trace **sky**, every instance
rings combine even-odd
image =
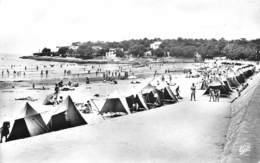
[[[56,46],[65,46],[77,41],[85,42],[88,41],[118,41],[130,39],[151,38],[176,38],[180,37],[185,38],[214,38],[237,39],[241,38],[252,39],[260,38],[260,0],[0,0],[0,52],[27,55],[40,50],[45,47],[49,47],[54,51]]]

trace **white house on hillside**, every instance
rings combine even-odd
[[[144,54],[144,56],[152,56],[152,51],[150,49],[148,52],[147,50]]]
[[[123,52],[123,48],[110,48],[108,52],[106,52],[106,58],[115,58],[116,56],[116,51],[118,51],[118,50]]]
[[[162,42],[161,41],[157,41],[155,42],[151,44],[150,43],[150,48],[154,50],[157,49],[158,49]]]
[[[195,52],[194,55],[194,61],[197,62],[201,62],[202,60],[202,56],[197,52]]]
[[[80,42],[74,42],[74,44],[73,42],[69,48],[73,50],[77,50],[78,48],[81,44]]]
[[[96,51],[101,50],[103,48],[100,46],[92,46],[92,49]]]
[[[110,48],[108,52],[106,52],[106,58],[115,58],[116,56],[116,49],[114,48]]]

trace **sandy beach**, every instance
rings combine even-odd
[[[2,144],[3,153],[2,162],[54,162],[58,159],[64,162],[71,162],[71,160],[78,162],[172,162],[219,162],[225,139],[225,129],[227,129],[229,109],[229,99],[221,99],[221,102],[216,103],[208,102],[208,97],[202,96],[203,91],[198,91],[198,101],[194,102],[189,101],[189,91],[184,91],[190,86],[191,82],[195,82],[197,79],[180,78],[175,80],[184,83],[181,88],[184,99],[176,104],[164,106],[156,109],[108,120],[101,120],[98,124],[92,125],[88,125],[51,133],[26,139],[11,142]],[[17,148],[13,149],[14,144]]]
[[[230,103],[236,96],[235,91],[231,96],[224,98],[220,97],[220,102],[209,102],[209,96],[203,95],[206,90],[200,90],[202,78],[187,78],[185,73],[165,73],[165,70],[183,68],[188,65],[180,65],[163,64],[153,65],[152,69],[148,66],[144,67],[130,68],[137,79],[117,80],[118,84],[103,81],[93,73],[92,76],[88,74],[91,80],[90,84],[86,84],[84,75],[77,77],[70,76],[69,78],[60,77],[62,73],[63,69],[58,69],[61,64],[56,64],[49,78],[41,79],[37,77],[34,81],[26,80],[15,82],[15,88],[3,88],[1,91],[1,121],[12,120],[19,118],[19,112],[24,106],[26,101],[19,101],[14,99],[29,96],[38,100],[29,103],[39,113],[52,110],[59,106],[47,106],[42,104],[46,96],[54,92],[54,84],[62,79],[65,83],[70,80],[79,83],[79,86],[70,91],[61,91],[60,95],[64,97],[70,96],[75,104],[85,103],[88,100],[95,100],[94,108],[102,106],[102,100],[109,96],[112,92],[116,91],[123,96],[134,90],[138,90],[151,82],[156,82],[158,77],[163,74],[167,79],[171,74],[172,78],[172,90],[175,90],[176,86],[180,86],[180,93],[183,98],[177,103],[163,106],[149,110],[115,118],[105,118],[101,116],[96,112],[89,114],[80,113],[88,124],[86,125],[44,134],[28,138],[8,142],[0,144],[1,152],[0,162],[6,163],[11,162],[23,163],[26,162],[55,162],[59,160],[63,162],[71,162],[71,160],[78,162],[179,162],[220,162],[226,140],[226,134],[230,120]],[[196,101],[190,101],[190,88],[193,82],[197,85]],[[32,83],[36,83],[36,87],[40,88],[43,84],[47,89],[43,90],[31,89]],[[81,70],[85,67],[71,65],[72,70]],[[13,80],[5,81],[1,83],[4,84],[9,83],[14,84]],[[189,66],[195,69],[199,65],[191,64]],[[139,81],[139,84],[131,84],[132,81]],[[154,78],[154,71],[159,72]],[[99,97],[94,96],[99,93]]]
[[[1,109],[0,116],[0,122],[10,119],[16,119],[16,112],[19,112],[19,108],[23,108],[26,101],[14,100],[16,99],[30,96],[38,100],[31,103],[36,105],[38,110],[47,110],[50,108],[42,105],[45,98],[48,94],[54,93],[54,85],[62,80],[65,84],[69,81],[79,83],[79,87],[75,88],[75,91],[61,92],[61,94],[65,99],[67,95],[71,95],[73,100],[80,103],[86,102],[87,99],[93,98],[93,95],[98,94],[105,96],[112,92],[115,88],[120,91],[127,86],[128,91],[133,87],[139,86],[134,84],[130,84],[131,81],[143,81],[147,82],[152,80],[155,70],[158,76],[165,73],[165,70],[183,69],[185,68],[196,67],[200,64],[190,63],[163,64],[159,63],[150,65],[152,66],[137,67],[126,64],[87,64],[65,63],[41,61],[19,60],[19,62],[10,61],[10,65],[6,65],[4,60],[0,66],[2,71],[9,69],[10,73],[8,77],[5,71],[4,75],[0,79],[0,89],[1,93],[0,104]],[[129,76],[134,75],[138,79],[118,80],[119,84],[118,85],[110,84],[112,82],[104,82],[102,73],[109,71],[115,71],[121,67],[123,71],[121,73],[128,71]],[[177,72],[175,73],[170,73],[176,80],[179,76],[184,77],[182,73]],[[18,76],[11,73],[12,71],[21,72],[26,72],[25,76]],[[64,75],[64,70],[71,71],[71,75]],[[90,78],[90,84],[86,86],[86,77]],[[95,74],[98,67],[102,72]],[[40,71],[44,71],[43,77],[40,75]],[[12,64],[17,63],[12,69],[10,68]],[[46,69],[49,72],[47,77],[45,74]],[[32,89],[33,82],[36,89]],[[43,86],[47,90],[40,90]],[[26,62],[21,65],[21,61]],[[36,68],[38,65],[38,71]]]

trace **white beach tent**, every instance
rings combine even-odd
[[[135,101],[138,103],[139,107],[143,107],[146,111],[147,110],[149,109],[147,105],[146,104],[145,100],[142,94],[140,93],[142,92],[140,92],[136,94]]]
[[[29,103],[26,103],[25,107],[21,110],[19,116],[23,118],[20,118],[15,120],[12,126],[12,129],[7,140],[8,141],[19,139],[42,134],[48,132],[48,128],[43,119],[40,113],[39,113],[35,110],[32,107]]]
[[[177,97],[175,96],[170,86],[165,82],[161,81],[159,84],[159,85],[156,86],[156,88],[160,93],[161,97],[164,102],[167,102],[174,103],[178,101]]]
[[[57,109],[53,111],[52,115],[48,123],[48,126],[51,131],[55,131],[71,127],[73,127],[87,124],[87,123],[81,115],[74,104],[70,96],[69,95]]]
[[[119,94],[118,91],[116,91],[109,95],[109,96],[106,100],[100,111],[100,114],[107,113],[118,113],[122,112],[124,113],[131,114],[130,110],[127,103],[126,98]]]
[[[125,97],[127,102],[128,106],[129,107],[131,112],[134,111],[138,111],[136,110],[132,110],[135,108],[132,108],[132,107],[134,103],[137,104],[138,104],[138,110],[147,110],[149,109],[148,106],[147,106],[144,98],[140,91],[139,92],[136,90],[132,90],[124,93],[126,94],[122,97]]]

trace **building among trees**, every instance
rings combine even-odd
[[[162,43],[162,41],[157,41],[155,42],[151,44],[150,43],[150,48],[154,50],[158,49]]]
[[[106,58],[114,58],[118,56],[118,57],[122,57],[124,55],[123,51],[124,52],[123,48],[110,48],[108,52],[106,52]]]

